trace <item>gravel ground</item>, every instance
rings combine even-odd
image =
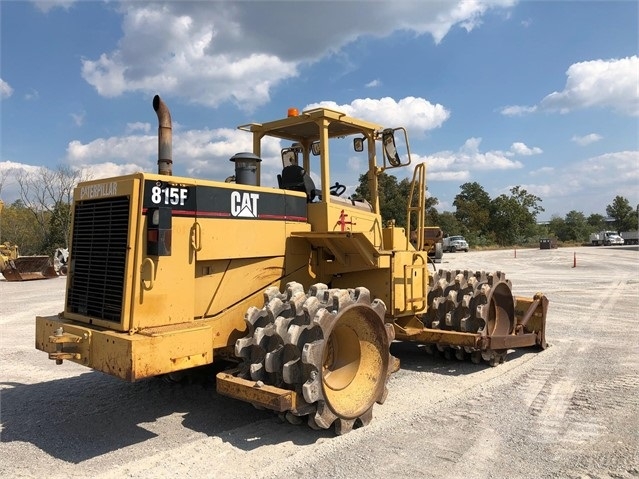
[[[551,346],[540,354],[532,349],[511,351],[505,363],[495,368],[431,356],[415,344],[394,343],[392,353],[401,359],[402,369],[391,377],[387,402],[375,407],[373,423],[344,436],[282,423],[272,413],[217,395],[209,372],[180,385],[156,379],[130,384],[67,362],[58,367],[34,347],[34,315],[52,315],[63,309],[65,278],[19,283],[0,282],[1,369],[0,374],[0,473],[1,477],[50,478],[286,478],[297,477],[340,478],[624,478],[639,478],[639,252],[637,247],[586,247],[538,250],[498,251],[446,254],[440,268],[505,270],[516,295],[527,296],[543,290],[550,302],[546,336]]]

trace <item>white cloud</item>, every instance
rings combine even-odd
[[[504,107],[500,111],[501,114],[507,116],[521,116],[533,113],[537,111],[537,106],[521,106],[513,105]]]
[[[429,173],[428,179],[434,181],[452,181],[460,183],[468,181],[470,178],[470,171],[466,170],[460,171],[442,171]]]
[[[133,132],[140,131],[144,133],[149,133],[151,130],[151,125],[150,123],[142,122],[136,122],[132,123],[127,123],[126,128],[127,133],[131,133]]]
[[[429,174],[429,180],[464,180],[469,178],[471,170],[501,170],[522,168],[524,166],[518,161],[513,161],[504,153],[498,150],[483,152],[480,151],[481,138],[469,138],[459,150],[455,152],[451,151],[444,151],[425,156],[420,159],[419,156],[413,155],[414,157],[418,158],[417,162],[424,161],[426,162]]]
[[[623,151],[608,153],[587,159],[583,163],[575,165],[580,173],[579,178],[586,186],[613,186],[623,182],[634,183],[635,187],[639,184],[639,151]],[[634,195],[639,194],[637,190]],[[619,178],[623,178],[622,182]]]
[[[385,127],[405,126],[409,131],[419,134],[432,129],[440,127],[450,116],[450,112],[441,104],[432,104],[423,98],[407,97],[397,101],[388,97],[379,99],[357,99],[348,104],[340,105],[332,101],[325,101],[308,105],[304,109],[323,107],[340,111],[350,116],[367,119],[372,122],[378,123]]]
[[[196,130],[184,131],[174,128],[173,135],[173,175],[222,180],[234,173],[234,165],[229,159],[238,152],[252,150],[252,136],[243,131],[232,129]],[[157,171],[157,137],[152,135],[128,135],[119,137],[99,138],[87,143],[76,140],[69,142],[67,149],[67,162],[74,167],[91,171],[94,177],[102,177],[139,171]],[[280,141],[271,137],[263,139],[261,156],[262,161],[263,185],[274,185],[276,174],[281,171]],[[143,123],[128,124],[128,131],[150,129],[150,125]]]
[[[381,86],[382,82],[378,79],[375,79],[365,84],[365,87],[368,88],[372,88]]]
[[[282,80],[297,75],[295,67],[292,63],[286,63],[273,56],[261,54],[255,54],[234,61],[222,56],[214,58],[199,58],[186,55],[168,60],[164,67],[164,71],[155,71],[139,78],[129,76],[130,70],[119,63],[117,58],[108,58],[103,54],[98,62],[84,61],[82,75],[89,83],[93,84],[101,95],[108,97],[114,97],[131,90],[162,91],[166,94],[184,95],[187,91],[191,101],[214,107],[225,101],[232,101],[245,108],[251,109],[268,102],[270,89]]]
[[[566,211],[572,209],[583,212],[587,215],[593,212],[604,214],[605,205],[610,204],[614,197],[618,195],[627,198],[631,204],[637,204],[639,200],[639,151],[621,151],[601,155],[578,162],[573,163],[560,169],[541,169],[536,172],[537,176],[547,178],[548,182],[522,185],[526,190],[543,198],[546,211],[551,214],[555,211]],[[594,211],[584,210],[584,203],[591,205],[601,205],[601,211]]]
[[[601,140],[603,138],[600,134],[593,133],[583,136],[578,136],[576,135],[571,138],[571,140],[581,146],[586,146]]]
[[[639,116],[639,89],[637,85],[639,66],[639,58],[635,56],[618,59],[585,61],[571,65],[566,72],[567,78],[563,91],[550,93],[537,105],[533,106],[513,105],[504,107],[499,111],[503,116],[521,116],[539,111],[557,111],[563,114],[579,109],[592,108],[607,108],[624,115]]]
[[[116,177],[124,175],[131,174],[143,171],[137,163],[116,163],[107,161],[103,163],[85,166],[81,169],[84,173],[85,177],[92,179],[98,179]]]
[[[67,160],[72,167],[83,168],[93,165],[100,165],[110,163],[123,165],[132,164],[137,164],[137,170],[151,171],[151,158],[157,154],[157,136],[126,136],[122,137],[99,138],[85,144],[77,140],[71,141],[67,148]]]
[[[252,137],[245,132],[233,129],[222,128],[211,130],[195,130],[174,136],[174,157],[180,159],[188,176],[216,179],[223,179],[234,173],[234,165],[229,159],[238,152],[252,151]],[[282,147],[280,140],[270,137],[262,139],[261,148],[261,158],[262,186],[274,186],[276,182],[276,174],[282,171],[280,151]]]
[[[35,174],[43,167],[25,164],[12,161],[0,161],[0,197],[6,204],[10,204],[20,198],[20,188],[16,178],[23,174]]]
[[[12,95],[14,90],[13,89],[7,82],[0,78],[0,99],[3,99],[8,98]]]
[[[550,175],[554,174],[555,168],[553,167],[548,167],[546,166],[530,172],[531,177],[532,176],[543,176]]]
[[[542,149],[538,147],[533,147],[531,148],[521,142],[514,142],[511,146],[510,151],[514,154],[518,155],[525,156],[537,155],[543,153]]]
[[[637,84],[639,65],[639,58],[635,56],[619,59],[586,61],[571,65],[566,72],[567,78],[564,90],[547,95],[542,101],[540,105],[543,109],[565,113],[578,109],[599,107],[611,109],[619,113],[634,116],[639,116],[639,91]]]
[[[190,102],[213,106],[230,101],[250,110],[269,101],[271,90],[285,80],[297,76],[301,67],[331,54],[338,54],[344,46],[363,36],[385,37],[399,30],[409,31],[419,35],[430,34],[437,44],[453,27],[459,26],[469,31],[480,25],[482,16],[491,9],[508,9],[516,0],[460,0],[445,2],[393,2],[375,4],[375,8],[367,8],[361,2],[333,2],[330,9],[320,2],[219,2],[212,8],[209,2],[174,2],[160,3],[124,2],[119,7],[123,17],[123,35],[114,51],[102,53],[97,59],[83,59],[82,76],[103,96],[112,97],[131,91],[160,91],[184,97]]]
[[[54,8],[60,8],[69,9],[76,0],[35,0],[33,2],[38,9],[43,13],[47,13]]]
[[[414,27],[419,33],[430,32],[436,43],[440,42],[454,25],[459,25],[468,32],[482,24],[481,18],[486,11],[490,8],[499,7],[510,7],[517,2],[508,0],[491,2],[485,2],[474,0],[472,1],[448,2],[450,9],[444,9],[434,16],[435,21],[427,22],[420,24],[418,19],[422,16],[419,11],[413,11],[408,14],[416,15],[414,22],[420,27]],[[425,4],[417,2],[415,5],[423,9],[427,5],[431,5],[435,6],[436,2],[430,2]],[[391,5],[394,7],[400,2],[393,2]],[[442,3],[446,5],[447,1]],[[411,23],[407,19],[407,23]]]
[[[10,161],[0,161],[0,172],[10,172],[15,171],[22,170],[26,172],[35,172],[41,167]]]

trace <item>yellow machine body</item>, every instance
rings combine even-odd
[[[322,171],[321,201],[309,202],[306,193],[293,190],[144,173],[81,183],[75,190],[72,240],[64,311],[56,316],[36,318],[36,347],[49,353],[53,360],[70,360],[131,381],[211,363],[216,355],[230,356],[236,340],[246,333],[244,318],[247,308],[261,304],[265,288],[297,281],[306,284],[317,281],[341,285],[366,284],[374,296],[383,299],[397,316],[425,310],[424,291],[427,286],[426,255],[408,244],[409,251],[396,251],[407,246],[403,228],[383,227],[376,205],[345,200],[331,195],[327,166]],[[323,109],[266,124],[241,127],[253,131],[256,156],[260,154],[260,139],[267,135],[296,139],[303,143],[320,142],[321,165],[329,165],[327,140],[351,133],[366,137],[373,147],[368,160],[375,166],[374,137],[382,127],[329,110]],[[152,239],[164,240],[169,251],[157,255]],[[167,224],[152,225],[153,215],[169,217]],[[410,296],[416,293],[421,300],[415,303]]]
[[[338,434],[371,421],[373,404],[384,401],[388,377],[399,365],[389,352],[393,338],[424,343],[461,358],[469,354],[474,361],[502,362],[508,348],[531,346],[545,347],[546,298],[541,293],[532,298],[515,298],[503,273],[429,270],[429,253],[440,238],[431,238],[425,223],[425,165],[415,166],[405,217],[411,231],[381,220],[377,177],[385,171],[410,165],[410,152],[405,129],[390,129],[328,109],[314,109],[266,123],[239,126],[253,136],[253,152],[234,155],[236,175],[223,182],[172,176],[169,111],[156,95],[154,105],[159,121],[158,174],[144,173],[84,182],[74,190],[73,223],[64,311],[55,316],[36,317],[36,346],[59,364],[66,360],[131,381],[207,365],[221,358],[236,361],[238,367],[217,375],[218,392],[287,414],[287,418],[305,416],[312,427],[326,428],[334,424]],[[369,198],[342,197],[345,189],[331,173],[331,166],[354,150],[367,163]],[[281,152],[283,168],[276,187],[260,186],[262,141],[266,138],[290,142]]]

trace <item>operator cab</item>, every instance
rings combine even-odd
[[[310,164],[309,156],[300,142],[295,142],[289,147],[281,149],[282,172],[277,175],[278,188],[296,191],[305,192],[309,202],[322,201],[321,188],[317,189],[311,175],[300,164]],[[382,131],[380,137],[383,145],[384,169],[406,166],[410,160],[402,162],[396,143],[395,132],[401,129],[404,133],[403,141],[407,144],[405,130],[399,128],[395,129],[386,129]],[[372,211],[371,205],[362,198],[357,198],[354,194],[347,197],[342,197],[347,190],[347,186],[336,181],[329,188],[331,199],[346,203]],[[360,153],[365,151],[366,137],[355,137],[353,141],[353,152]],[[310,152],[313,158],[321,155],[320,141],[313,141],[310,145]],[[345,137],[339,137],[340,141]]]
[[[386,129],[376,124],[350,117],[341,112],[325,108],[316,108],[299,113],[293,108],[286,118],[265,123],[242,125],[238,129],[253,133],[254,155],[260,156],[263,140],[268,137],[290,142],[281,151],[282,170],[277,176],[279,189],[305,192],[309,203],[342,203],[378,212],[377,185],[377,176],[385,170],[409,165],[411,161],[406,131],[402,128]],[[351,171],[356,168],[362,173],[368,173],[371,204],[353,195],[356,185],[349,186],[343,181],[334,181],[347,169]],[[381,152],[376,151],[380,142]]]
[[[303,152],[302,146],[298,143],[294,143],[291,147],[282,149],[281,154],[283,168],[282,173],[277,175],[278,183],[279,188],[297,191],[306,192],[309,203],[315,200],[321,201],[321,189],[316,189],[315,184],[311,177],[302,166],[299,165],[299,157]],[[346,186],[337,182],[329,188],[331,196],[340,197],[346,190]],[[319,156],[320,152],[319,142],[312,142],[311,149],[313,156]]]

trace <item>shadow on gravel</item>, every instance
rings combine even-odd
[[[214,374],[177,383],[156,378],[135,383],[127,383],[97,372],[89,372],[79,376],[34,384],[1,383],[1,442],[23,441],[34,445],[53,457],[73,463],[79,463],[158,436],[143,425],[173,414],[182,414],[182,426],[209,436],[216,436],[239,449],[251,450],[263,445],[288,441],[302,445],[314,443],[320,438],[334,436],[330,431],[314,432],[310,428],[283,423],[270,411],[258,410],[249,404],[218,395],[215,390]],[[165,443],[175,446],[182,438],[169,437]],[[266,427],[252,424],[265,420],[273,423]],[[261,437],[256,433],[260,429],[264,432]]]
[[[429,353],[427,348],[423,345],[409,342],[394,342],[391,346],[391,354],[399,359],[401,369],[420,372],[420,371],[449,376],[456,376],[467,375],[475,373],[492,367],[485,362],[481,364],[475,364],[471,362],[470,358],[461,361],[454,358],[450,359],[445,359],[444,354],[435,350],[434,353]],[[506,357],[505,362],[521,357],[526,354],[537,354],[541,352],[538,348],[532,347],[528,348],[519,348],[514,350],[510,350]]]

